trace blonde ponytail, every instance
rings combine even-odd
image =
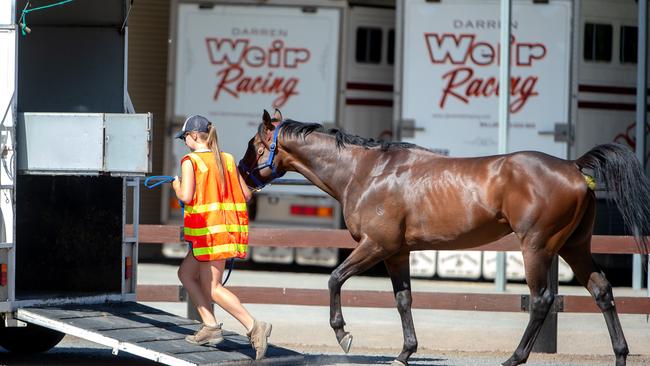
[[[222,162],[220,149],[216,129],[211,125],[209,125],[207,144],[209,148],[214,154],[219,176],[220,180],[221,193],[223,195],[225,187],[225,178],[223,162]]]

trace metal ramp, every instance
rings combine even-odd
[[[185,341],[184,337],[195,332],[199,326],[199,322],[181,317],[147,306],[133,302],[90,305],[74,305],[22,308],[17,310],[17,319],[52,329],[110,347],[116,355],[120,350],[168,365],[247,365],[251,364],[270,365],[290,365],[303,364],[303,356],[296,352],[269,344],[265,359],[255,362],[255,353],[246,337],[233,332],[224,331],[224,341],[216,346],[196,346]]]

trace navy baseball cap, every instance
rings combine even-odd
[[[211,124],[208,119],[200,115],[192,115],[186,119],[182,127],[181,131],[176,134],[175,138],[181,138],[188,132],[194,131],[201,132],[208,132]]]

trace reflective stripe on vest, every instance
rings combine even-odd
[[[243,252],[243,253],[247,252],[247,244],[225,244],[215,247],[204,247],[192,250],[195,256],[208,255],[217,255],[222,254],[225,252]]]
[[[243,225],[229,224],[231,225],[223,224],[216,225],[202,228],[184,228],[184,234],[191,236],[203,236],[209,234],[213,234],[227,232],[248,232],[248,225]]]
[[[238,172],[235,168],[234,159],[230,154],[221,153],[221,159],[224,166],[224,178],[221,182],[213,152],[197,152],[186,155],[183,160],[190,159],[194,167],[195,181],[195,192],[191,202],[184,207],[184,239],[192,243],[193,254],[198,261],[206,261],[230,258],[235,257],[244,258],[247,252],[248,234],[248,219],[245,198],[239,182]]]
[[[247,207],[245,203],[225,203],[215,202],[215,203],[200,205],[193,206],[187,205],[185,207],[185,212],[191,213],[202,213],[210,211],[220,210],[227,211],[246,211]]]

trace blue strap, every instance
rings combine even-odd
[[[144,183],[145,187],[150,189],[158,186],[165,183],[170,183],[175,180],[175,177],[169,176],[150,176],[145,179]],[[153,180],[153,183],[149,183],[152,182]]]
[[[248,177],[252,180],[255,185],[255,187],[263,187],[266,185],[258,179],[252,174],[249,174]]]
[[[143,183],[145,187],[150,189],[158,186],[165,183],[170,183],[175,180],[175,177],[171,176],[167,176],[161,175],[163,176],[153,176],[147,177]],[[183,210],[184,206],[184,203],[180,200],[178,200],[179,204],[179,205]],[[153,183],[149,183],[152,182],[153,180]]]
[[[235,258],[232,258],[228,259],[228,272],[226,277],[222,284],[222,286],[225,286],[227,282],[234,267]]]
[[[277,142],[278,135],[280,128],[284,122],[283,122],[275,128],[272,142],[270,146],[269,147],[270,153],[267,162],[267,166],[271,166],[274,174],[275,174],[275,168],[273,165],[273,160],[276,152]]]
[[[271,168],[271,174],[269,182],[281,177],[286,173],[278,174],[277,168],[273,163],[274,158],[276,154],[277,148],[277,142],[278,136],[280,129],[285,122],[282,122],[275,128],[272,141],[269,147],[269,155],[267,161],[263,164],[257,166],[253,168],[246,168],[245,172],[247,177],[251,179],[258,189],[263,188],[266,184],[257,179],[252,173],[259,171],[266,168]],[[240,161],[240,167],[243,163]]]

